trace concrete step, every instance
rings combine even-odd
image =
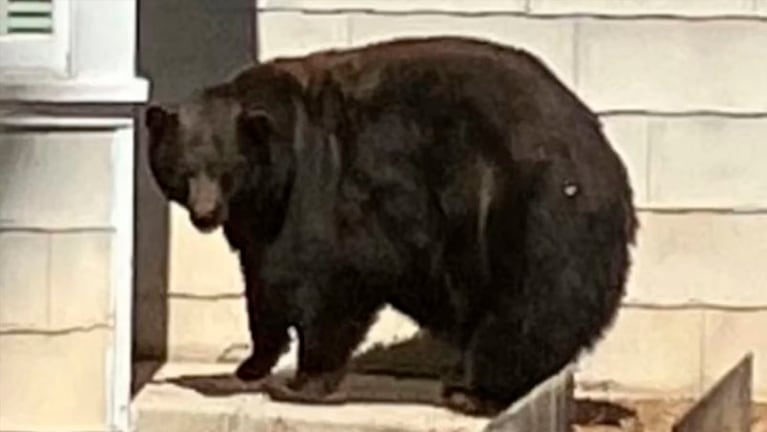
[[[274,402],[259,391],[258,385],[241,383],[232,376],[234,364],[167,363],[160,368],[133,399],[134,421],[137,432],[316,432],[480,432],[488,425],[490,419],[462,416],[436,405],[439,389],[438,382],[421,379],[398,379],[382,376],[350,375],[342,385],[352,401],[342,405],[313,406]],[[145,370],[152,365],[142,365]]]

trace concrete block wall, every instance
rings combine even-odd
[[[61,129],[60,121],[48,118],[46,130],[15,124],[13,132],[2,128],[15,120],[7,119],[0,126],[0,408],[0,430],[51,430],[64,427],[76,430],[103,430],[115,420],[108,405],[117,376],[112,358],[116,341],[115,324],[116,305],[114,288],[119,286],[125,264],[124,227],[115,209],[132,203],[131,189],[124,188],[126,178],[130,182],[131,160],[124,158],[132,153],[132,125],[129,118],[101,128]],[[77,119],[86,125],[89,120]]]
[[[361,45],[400,36],[468,35],[526,48],[542,58],[566,84],[600,115],[606,132],[628,166],[642,223],[627,299],[617,321],[593,353],[583,356],[577,377],[580,390],[691,395],[701,391],[750,349],[755,353],[755,381],[758,398],[767,399],[767,287],[767,268],[762,264],[767,251],[767,172],[762,165],[767,153],[767,0],[485,0],[479,1],[413,0],[265,0],[259,2],[259,54],[262,59],[306,53],[317,49]],[[170,353],[175,358],[213,358],[247,344],[241,281],[232,255],[220,237],[204,237],[194,232],[181,209],[172,210]],[[388,313],[368,341],[393,339],[413,332],[413,323]],[[200,313],[212,318],[202,322]]]

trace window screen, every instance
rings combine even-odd
[[[44,75],[48,77],[65,77],[68,73],[68,60],[69,52],[71,4],[70,0],[0,0],[0,83],[8,79],[36,79]],[[122,0],[91,0],[95,2],[106,2]]]

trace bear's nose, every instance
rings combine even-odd
[[[212,211],[203,214],[193,213],[190,216],[192,222],[195,227],[200,230],[204,232],[211,231],[217,227],[221,222],[222,217],[222,212],[220,207],[215,207]]]

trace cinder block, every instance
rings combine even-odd
[[[556,75],[568,85],[572,85],[574,64],[573,57],[573,42],[575,25],[573,20],[553,20],[529,18],[518,16],[484,16],[480,17],[452,16],[434,14],[395,16],[351,14],[351,43],[356,46],[364,45],[374,42],[404,37],[421,37],[447,35],[480,38],[526,49],[540,58],[554,71]]]
[[[45,328],[48,323],[48,303],[49,299],[48,284],[48,261],[49,240],[47,234],[22,232],[6,232],[0,231],[0,330],[11,328]]]
[[[348,17],[344,15],[315,15],[298,12],[285,12],[265,11],[258,14],[259,44],[258,56],[262,60],[269,60],[275,57],[304,55],[318,50],[343,47],[348,45]]]
[[[0,226],[57,228],[64,227],[103,227],[109,225],[112,200],[113,175],[112,168],[112,145],[114,134],[109,132],[53,132],[49,133],[29,132],[12,133],[4,131],[0,145]]]
[[[108,323],[111,312],[110,308],[112,268],[112,233],[104,232],[85,232],[83,233],[56,233],[50,235],[50,298],[49,302],[50,316],[50,327],[56,329],[89,326]]]
[[[410,11],[436,11],[449,13],[454,12],[513,12],[524,11],[526,6],[526,0],[475,0],[471,1],[459,0],[262,0],[260,7],[267,10],[271,8],[293,8],[307,10],[337,11],[346,10],[360,10],[405,12]]]
[[[168,348],[169,358],[173,360],[192,361],[216,361],[226,356],[230,350],[249,346],[249,339],[244,298],[203,299],[195,298],[180,298],[172,296],[169,299]]]
[[[753,386],[755,399],[767,402],[767,337],[764,332],[767,327],[767,309],[759,311],[745,312],[706,310],[704,314],[705,318],[703,352],[703,372],[704,388],[708,388],[716,382],[746,354],[751,351],[754,355]]]
[[[762,281],[767,280],[767,269],[764,265],[764,258],[767,254],[767,214],[720,214],[704,213],[658,214],[642,212],[641,217],[638,244],[634,254],[635,262],[631,272],[627,302],[663,304],[679,304],[695,300],[713,304],[746,306],[767,305],[767,292]]]
[[[689,271],[691,266],[697,271],[697,255],[693,254],[698,250],[686,250],[686,238],[678,238],[683,235],[675,230],[680,225],[686,227],[693,221],[697,215],[666,215],[640,211],[638,213],[640,226],[637,235],[637,244],[631,248],[632,263],[626,288],[627,292],[623,302],[631,304],[684,304],[696,298],[700,298],[704,295],[698,288],[697,279],[690,281],[696,274]]]
[[[222,229],[218,228],[215,232],[204,234],[195,229],[189,220],[188,211],[173,203],[170,208],[171,218],[169,257],[169,279],[168,292],[199,295],[240,294],[244,291],[244,283],[239,266],[239,258],[230,248],[223,235]]]
[[[579,22],[578,55],[578,92],[598,110],[640,109],[665,111],[716,110],[746,112],[754,111],[761,112],[767,111],[767,79],[763,76],[767,64],[767,27],[758,21],[740,20],[720,20],[686,21],[676,19],[624,20],[585,19]]]
[[[634,200],[637,205],[647,204],[648,164],[648,121],[646,117],[636,116],[624,116],[603,116],[601,120],[605,134],[613,147],[617,151],[628,171],[630,183],[634,193]]]
[[[754,11],[752,0],[689,0],[685,1],[669,0],[563,0],[530,0],[529,8],[531,13],[562,14],[584,13],[593,14],[620,15],[642,15],[657,14],[685,16],[711,16],[734,15],[752,15]]]
[[[623,307],[613,326],[592,352],[581,357],[576,378],[581,387],[611,385],[637,392],[663,392],[676,395],[693,395],[699,392],[701,364],[700,347],[703,323],[702,310],[679,310],[671,311],[649,310]]]
[[[650,201],[664,206],[687,205],[722,208],[743,207],[754,207],[767,208],[767,170],[758,161],[767,159],[767,149],[764,144],[764,138],[767,134],[767,119],[739,119],[715,117],[672,118],[653,120],[650,124]]]
[[[0,431],[50,431],[59,430],[98,431],[108,429],[106,414],[106,355],[109,344],[109,330],[99,329],[87,332],[76,332],[53,336],[34,334],[16,335],[0,334],[0,418]]]

